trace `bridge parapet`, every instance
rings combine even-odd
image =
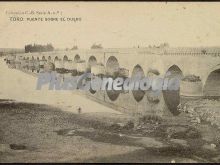
[[[202,47],[200,48],[173,48],[165,49],[163,53],[165,55],[179,55],[186,56],[184,55],[199,56],[207,56],[207,55],[209,56],[220,57],[220,48],[210,48]]]

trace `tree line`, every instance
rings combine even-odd
[[[27,44],[29,45],[25,45],[25,53],[34,52],[44,52],[53,51],[54,49],[55,48],[51,45],[53,44],[41,45],[37,44],[31,45],[33,44]]]

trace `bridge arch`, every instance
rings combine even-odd
[[[120,94],[120,91],[116,90],[118,91],[112,90],[106,90],[106,91],[108,98],[112,101],[116,101]]]
[[[77,53],[74,58],[74,62],[76,62],[76,63],[80,61],[80,57]]]
[[[67,55],[64,55],[63,60],[64,61],[68,61],[68,59]]]
[[[42,60],[46,60],[45,56],[42,56]]]
[[[90,56],[87,64],[87,68],[88,72],[91,72],[91,67],[97,64],[97,58],[96,60],[95,56]]]
[[[138,75],[138,73],[141,77],[142,79],[145,75],[143,68],[138,64],[133,68],[133,69],[131,77],[134,77]],[[143,91],[139,89],[140,90],[132,90],[132,92],[134,99],[138,102],[139,102],[144,98],[145,92],[146,91]]]
[[[96,60],[95,56],[90,56],[87,63],[87,72],[90,72],[91,74],[91,67],[97,64],[97,60]],[[96,92],[96,91],[90,88],[90,90],[89,90],[91,94],[95,94]]]
[[[215,98],[219,98],[220,96],[220,64],[218,65],[211,70],[206,77],[203,89],[203,95],[207,97]]]
[[[176,90],[165,89],[164,88],[163,93],[164,100],[169,110],[174,116],[179,115],[180,112],[177,109],[178,104],[179,106],[180,100],[180,90],[179,86],[176,86],[179,88]],[[175,64],[170,67],[169,68],[166,72],[164,78],[164,84],[168,84],[173,87],[172,80],[176,79],[180,80],[183,76],[182,70],[176,65]],[[179,81],[175,81],[179,83],[181,82]],[[181,85],[179,84],[178,84],[177,85]]]
[[[117,77],[117,76],[119,73],[119,63],[116,57],[114,56],[110,56],[107,61],[106,64],[106,75],[112,76],[113,77]]]
[[[58,56],[57,55],[54,59],[54,62],[59,60]]]
[[[48,61],[51,61],[51,56],[48,56]]]
[[[106,75],[112,77],[114,79],[118,76],[119,72],[119,63],[116,57],[114,56],[110,56],[107,61],[106,64]],[[106,91],[108,96],[111,101],[115,101],[119,96],[121,91],[109,90]]]

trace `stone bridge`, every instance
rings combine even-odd
[[[12,57],[8,57],[9,61],[15,61],[15,63],[20,69],[20,65],[32,67],[38,68],[44,68],[39,66],[45,66],[49,62],[53,63],[56,69],[61,69],[75,71],[77,75],[86,72],[90,72],[96,75],[106,75],[114,77],[115,76],[132,77],[135,73],[140,72],[144,76],[152,76],[166,78],[169,80],[168,71],[171,73],[170,77],[180,76],[182,79],[179,91],[163,91],[159,96],[155,96],[153,90],[145,91],[96,91],[84,92],[85,96],[106,105],[127,113],[138,114],[148,114],[162,116],[175,116],[179,114],[177,107],[180,102],[181,98],[216,97],[220,96],[220,48],[210,47],[206,48],[129,48],[107,49],[94,49],[82,50],[60,51],[36,53],[32,53],[18,54]],[[67,74],[65,71],[64,75]]]

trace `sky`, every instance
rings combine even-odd
[[[76,43],[79,48],[90,48],[93,43],[101,43],[106,48],[114,48],[155,45],[166,42],[172,47],[185,46],[189,47],[210,46],[220,46],[220,2],[183,2],[179,3],[175,2],[91,2],[0,2],[0,48],[24,48],[24,44],[34,43],[43,44],[52,43],[57,48],[70,48]],[[52,11],[60,13],[54,16],[46,15],[32,15],[28,14],[24,15],[15,15],[17,17],[31,18],[32,17],[63,17],[70,18],[79,17],[83,20],[79,22],[50,22],[10,21],[9,17],[14,15],[8,14],[12,12],[36,11]]]

